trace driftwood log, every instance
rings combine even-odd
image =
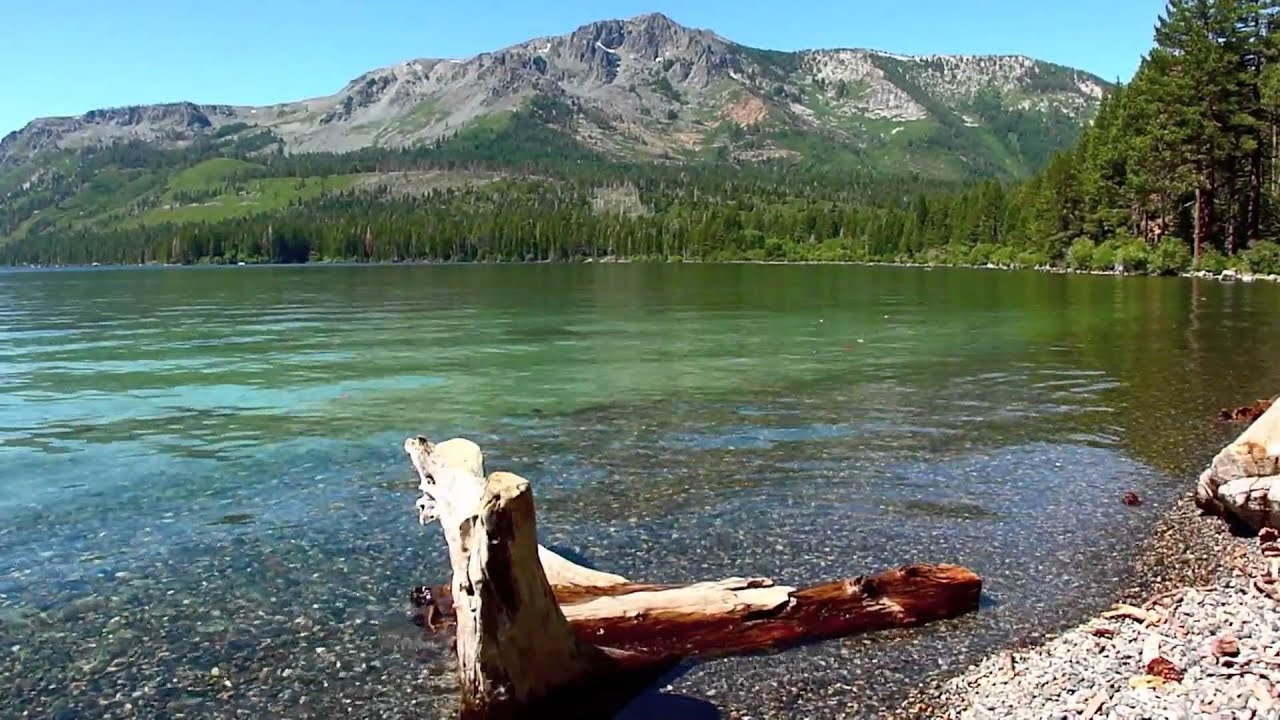
[[[455,624],[462,716],[468,718],[540,717],[549,713],[578,717],[609,717],[639,691],[683,660],[780,649],[813,640],[922,624],[973,612],[978,606],[982,580],[970,570],[953,566],[914,566],[804,589],[780,586],[765,578],[738,578],[680,586],[642,584],[579,566],[537,544],[533,496],[529,481],[510,473],[483,474],[483,457],[477,445],[462,439],[434,445],[423,438],[410,438],[404,446],[420,478],[423,495],[417,506],[421,523],[441,522],[449,549],[453,577],[451,586],[420,594],[425,604]]]
[[[1231,444],[1215,457],[1210,467],[1201,475],[1197,489],[1197,504],[1202,510],[1223,517],[1238,533],[1253,534],[1264,528],[1280,528],[1280,402],[1272,405]]]

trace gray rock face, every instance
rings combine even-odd
[[[126,140],[138,140],[177,147],[205,132],[232,121],[237,117],[237,109],[228,106],[214,105],[201,106],[188,102],[93,110],[77,118],[53,118],[34,121],[22,130],[11,134],[0,140],[0,160],[19,160],[47,149],[71,149]]]
[[[586,119],[576,124],[577,134],[591,145],[621,152],[624,140],[653,152],[696,148],[724,121],[828,131],[858,143],[867,117],[904,123],[929,120],[928,104],[949,108],[963,115],[966,104],[983,91],[998,91],[1011,108],[1063,111],[1074,118],[1094,111],[1107,85],[1092,75],[1021,57],[898,56],[868,50],[819,50],[796,53],[763,52],[735,44],[710,31],[684,27],[660,13],[592,23],[565,35],[537,39],[463,60],[419,59],[365,73],[332,96],[264,107],[200,105],[189,102],[91,111],[79,117],[39,119],[0,141],[0,164],[18,165],[49,149],[70,149],[135,140],[176,148],[236,122],[271,130],[291,152],[346,151],[371,146],[395,147],[433,141],[484,117],[516,109],[537,93],[569,101]],[[899,87],[904,76],[914,88]]]

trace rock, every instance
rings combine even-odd
[[[1109,610],[1101,614],[1101,618],[1106,619],[1126,618],[1145,623],[1152,618],[1149,612],[1141,608],[1126,604],[1119,604]]]
[[[1164,686],[1167,681],[1162,677],[1150,675],[1141,675],[1130,678],[1129,683],[1129,687],[1135,690],[1158,689]]]
[[[1160,658],[1161,649],[1159,636],[1153,634],[1145,635],[1142,648],[1141,662],[1143,666],[1149,668],[1156,660]],[[1152,674],[1148,668],[1148,674]]]
[[[1142,504],[1141,498],[1135,492],[1126,492],[1122,497],[1123,504],[1130,507],[1136,507]]]
[[[1240,652],[1238,639],[1231,635],[1223,635],[1214,639],[1211,646],[1211,650],[1214,656],[1219,657],[1234,657],[1238,656]]]
[[[1224,409],[1220,411],[1220,418],[1225,421],[1234,422],[1243,424],[1256,422],[1272,405],[1274,401],[1271,399],[1260,399],[1255,404],[1232,409]]]
[[[1273,405],[1231,444],[1224,449],[1201,476],[1197,487],[1196,502],[1202,510],[1220,516],[1237,530],[1256,533],[1263,528],[1280,526],[1280,490],[1275,489],[1280,482],[1280,405]]]
[[[1162,656],[1154,658],[1147,666],[1147,671],[1149,675],[1161,678],[1170,682],[1180,682],[1184,676],[1182,671],[1167,658]]]
[[[1098,692],[1084,707],[1081,712],[1081,716],[1082,720],[1089,720],[1101,710],[1109,698],[1108,694],[1104,692]]]

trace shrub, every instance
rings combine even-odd
[[[1048,254],[1040,251],[1027,250],[1017,256],[1015,263],[1018,267],[1033,268],[1049,265],[1051,261]]]
[[[992,252],[990,258],[990,262],[1001,267],[1013,267],[1016,263],[1016,257],[1014,249],[1008,246],[1001,246]]]
[[[951,244],[945,247],[945,257],[944,264],[953,266],[966,265],[970,263],[970,258],[971,248],[960,244]]]
[[[1194,269],[1198,271],[1205,271],[1215,274],[1219,274],[1228,268],[1228,261],[1226,257],[1216,249],[1209,248],[1202,251],[1201,258],[1193,264]]]
[[[939,247],[930,247],[924,255],[924,262],[931,265],[944,265],[948,264],[948,254],[945,248]]]
[[[1179,238],[1170,236],[1163,239],[1154,249],[1151,253],[1149,270],[1152,274],[1161,275],[1176,275],[1185,271],[1191,266],[1192,260],[1191,252],[1185,241]]]
[[[1093,268],[1093,258],[1096,252],[1096,245],[1091,239],[1085,238],[1081,238],[1073,242],[1067,252],[1067,263],[1070,268],[1076,270],[1087,270]]]
[[[981,243],[970,249],[967,260],[970,264],[979,266],[989,264],[992,260],[992,258],[997,249],[995,245],[988,243]]]
[[[1249,271],[1259,274],[1280,274],[1280,244],[1269,241],[1262,241],[1256,243],[1252,248],[1242,254],[1246,265]]]
[[[1091,260],[1090,268],[1096,271],[1111,272],[1116,269],[1117,259],[1117,244],[1115,240],[1109,240],[1097,246],[1094,250]]]
[[[1116,252],[1116,265],[1122,272],[1135,273],[1146,273],[1150,266],[1150,254],[1147,246],[1143,241],[1135,239],[1129,239],[1119,243]]]

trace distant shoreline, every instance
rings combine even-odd
[[[494,266],[577,265],[750,265],[773,266],[857,266],[925,269],[954,269],[1039,272],[1044,274],[1125,277],[1182,277],[1246,283],[1267,282],[1280,283],[1280,275],[1250,273],[1232,270],[1215,273],[1207,271],[1192,271],[1166,276],[1115,271],[1077,270],[1053,266],[1023,267],[987,265],[911,263],[866,261],[700,260],[656,260],[606,257],[595,259],[503,262],[495,261],[415,260],[366,262],[356,261],[318,261],[303,263],[240,262],[234,263],[203,262],[183,264],[148,263],[144,264],[104,263],[53,265],[16,265],[0,268],[9,271],[42,271],[143,268],[148,269],[288,267],[380,267],[411,266]]]

